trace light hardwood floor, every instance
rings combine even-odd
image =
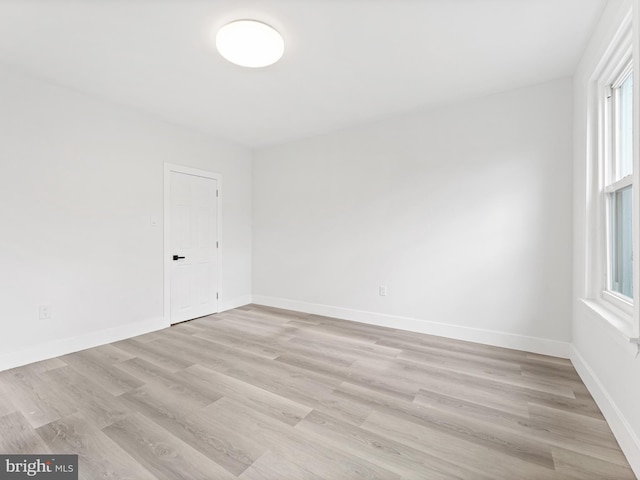
[[[436,480],[453,479],[536,479],[622,480],[635,478],[599,410],[569,361],[561,359],[253,305],[178,325],[165,330],[0,373],[0,453],[79,453],[81,479],[293,480],[394,479]]]

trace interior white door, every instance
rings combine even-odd
[[[169,184],[170,188],[169,248],[170,260],[170,320],[172,324],[218,312],[218,284],[218,256],[217,179],[171,171]]]

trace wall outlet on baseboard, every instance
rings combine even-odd
[[[52,315],[52,311],[50,306],[42,305],[40,306],[39,307],[39,319],[42,320],[46,320],[51,319]]]
[[[387,296],[387,286],[379,286],[379,295],[382,296]]]

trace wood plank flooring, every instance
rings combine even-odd
[[[534,479],[626,480],[635,478],[604,418],[569,361],[555,358],[253,305],[181,324],[168,329],[0,373],[0,453],[79,453],[81,479],[287,480],[398,479],[412,480],[483,479]]]

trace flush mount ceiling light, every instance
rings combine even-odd
[[[252,20],[239,20],[227,24],[220,29],[216,36],[216,46],[220,54],[227,60],[240,66],[254,68],[265,67],[278,61],[284,53],[284,42],[282,37],[275,29],[264,23]]]

